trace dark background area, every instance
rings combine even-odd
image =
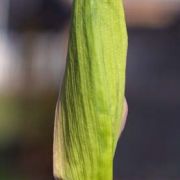
[[[180,50],[179,27],[174,26],[164,29],[154,30],[129,28],[129,50],[127,72],[127,93],[126,91],[129,107],[129,114],[127,124],[125,130],[119,143],[115,160],[115,174],[117,178],[122,176],[122,179],[131,179],[136,180],[140,179],[165,180],[175,180],[180,178],[180,159],[179,155],[180,149],[180,134],[179,130],[180,124],[179,120],[180,96],[179,94],[180,90],[180,70],[179,72],[180,64],[179,60],[180,54]]]
[[[49,180],[53,179],[52,170],[52,141],[54,116],[54,112],[59,89],[63,76],[67,46],[68,32],[71,9],[71,1],[45,0],[9,0],[11,1],[1,0],[0,5],[1,14],[0,23],[0,125],[0,179],[5,180]],[[179,82],[180,76],[180,28],[179,3],[172,0],[165,3],[160,0],[153,2],[141,3],[144,1],[138,0],[136,3],[126,0],[125,5],[129,37],[129,47],[127,65],[127,74],[126,95],[129,107],[129,113],[126,126],[118,144],[114,162],[114,180],[180,180],[180,131],[179,111],[180,103],[180,86]]]

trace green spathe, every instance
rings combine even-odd
[[[125,73],[127,46],[127,35],[122,1],[118,0],[74,0],[69,43],[66,70],[59,100],[56,111],[54,138],[54,172],[55,176],[64,180],[113,180],[113,159],[118,137],[118,131],[121,124],[124,98]]]

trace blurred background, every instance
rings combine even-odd
[[[55,106],[64,71],[67,47],[69,25],[71,10],[71,0],[0,0],[0,180],[53,180],[52,169],[52,142],[54,114]],[[180,180],[180,122],[179,118],[180,100],[180,60],[180,0],[154,0],[150,1],[138,0],[124,0],[129,37],[129,46],[127,66],[127,86],[126,95],[129,106],[129,115],[125,129],[118,144],[114,164],[114,180]]]

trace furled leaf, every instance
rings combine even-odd
[[[118,130],[121,125],[124,97],[125,73],[127,45],[127,35],[124,14],[123,5],[121,0],[74,0],[69,43],[65,76],[62,87],[59,100],[56,111],[54,139],[54,175],[60,179],[67,180],[112,180],[113,172],[113,158],[118,138]]]

